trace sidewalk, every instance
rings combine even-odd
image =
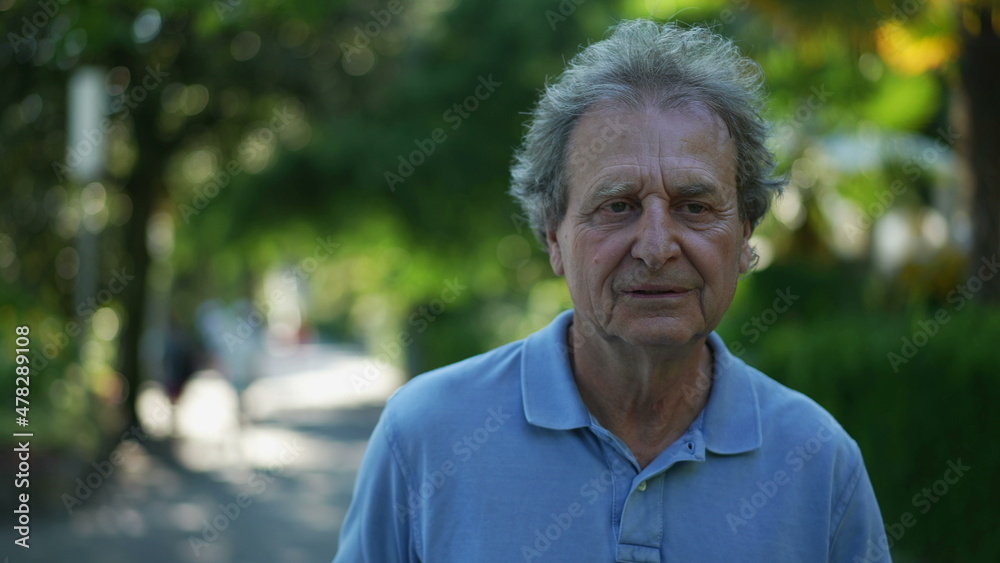
[[[10,545],[0,550],[4,562],[143,563],[286,563],[331,562],[365,446],[386,398],[402,383],[402,375],[392,367],[375,368],[371,358],[333,346],[312,345],[283,350],[266,350],[256,359],[259,377],[240,389],[216,371],[196,372],[174,408],[158,386],[139,391],[138,409],[145,430],[138,439],[120,443],[113,462],[93,459],[92,471],[40,495],[58,504],[56,510],[34,514],[31,521],[30,550]]]
[[[202,473],[187,469],[176,462],[177,441],[148,441],[132,449],[125,463],[71,514],[33,522],[30,550],[9,552],[9,561],[122,563],[239,562],[299,563],[331,560],[366,441],[381,411],[379,407],[342,408],[322,415],[301,416],[294,420],[255,425],[245,429],[241,440],[272,461]]]

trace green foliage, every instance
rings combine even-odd
[[[882,79],[880,89],[858,109],[858,117],[869,119],[889,128],[904,130],[919,130],[925,126],[935,114],[941,103],[941,90],[936,78],[930,75],[901,76],[893,73],[887,73]]]
[[[744,360],[780,382],[813,398],[836,417],[860,445],[887,525],[899,523],[904,512],[910,512],[918,522],[895,542],[894,557],[900,561],[995,561],[1000,553],[1000,543],[992,532],[993,524],[988,507],[1000,501],[1000,492],[993,482],[1000,460],[1000,450],[989,446],[990,437],[1000,425],[1000,412],[988,406],[983,399],[1000,393],[995,347],[1000,328],[1000,310],[979,304],[975,299],[917,303],[893,312],[863,307],[865,287],[852,283],[850,274],[812,262],[795,266],[772,267],[745,280],[740,296],[720,330],[733,352],[739,351]],[[973,469],[930,507],[914,497],[943,477],[948,461],[959,461]],[[799,298],[784,313],[767,314],[778,290],[788,289]]]
[[[904,511],[913,514],[918,523],[896,542],[894,549],[897,560],[952,561],[995,561],[1000,554],[1000,542],[993,533],[994,523],[988,507],[1000,500],[994,477],[1000,462],[1000,450],[989,446],[989,437],[1000,424],[1000,411],[985,406],[982,398],[1000,395],[995,349],[996,335],[1000,333],[1000,311],[971,305],[958,312],[950,312],[951,319],[894,373],[888,353],[902,354],[903,340],[923,342],[919,322],[932,319],[936,310],[913,311],[908,319],[881,315],[835,314],[818,318],[818,322],[780,321],[745,355],[748,362],[785,384],[812,397],[831,412],[860,444],[887,525],[900,522]],[[960,461],[972,469],[940,501],[927,506],[914,497],[943,477],[948,461]]]

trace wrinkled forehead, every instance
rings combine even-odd
[[[691,142],[705,149],[726,152],[733,147],[733,140],[723,119],[704,105],[696,102],[678,103],[669,105],[617,103],[613,102],[596,105],[589,109],[577,120],[567,144],[565,165],[563,171],[567,180],[588,168],[593,162],[609,152],[629,152],[630,148],[646,131],[637,131],[635,123],[664,123],[662,130],[670,129],[670,120],[661,120],[655,118],[682,115],[695,120],[699,125],[696,130],[696,135],[680,139],[681,147]]]
[[[567,144],[566,174],[571,172],[586,161],[592,159],[612,145],[616,145],[628,139],[634,132],[624,119],[626,115],[656,112],[665,115],[672,112],[683,113],[700,119],[705,125],[701,133],[708,135],[708,142],[721,146],[732,140],[728,127],[722,118],[703,104],[698,102],[672,103],[668,105],[645,103],[638,104],[615,101],[597,103],[589,109],[576,121]]]

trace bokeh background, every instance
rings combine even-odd
[[[898,562],[1000,561],[997,416],[1000,276],[995,276],[1000,245],[1000,7],[990,1],[916,0],[431,0],[313,1],[299,0],[0,0],[0,343],[4,555],[11,561],[324,561],[332,558],[360,456],[383,399],[410,376],[525,336],[571,305],[566,290],[506,192],[509,163],[539,89],[585,43],[600,39],[615,21],[636,16],[705,24],[734,39],[766,72],[775,149],[790,185],[753,238],[762,260],[743,282],[720,331],[735,352],[776,379],[811,396],[836,416],[862,447]],[[30,328],[30,413],[15,410],[15,330]],[[15,488],[14,432],[32,431],[29,490]],[[30,491],[31,549],[14,545],[15,495]],[[956,481],[948,463],[970,467]]]

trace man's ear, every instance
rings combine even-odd
[[[749,269],[753,262],[753,251],[750,244],[750,240],[753,230],[749,219],[745,219],[743,226],[743,230],[742,245],[740,249],[739,262],[739,274],[745,274]]]
[[[563,259],[560,245],[558,241],[556,232],[549,228],[546,231],[546,240],[550,262],[553,270],[556,275],[563,276],[565,272],[563,264]]]

